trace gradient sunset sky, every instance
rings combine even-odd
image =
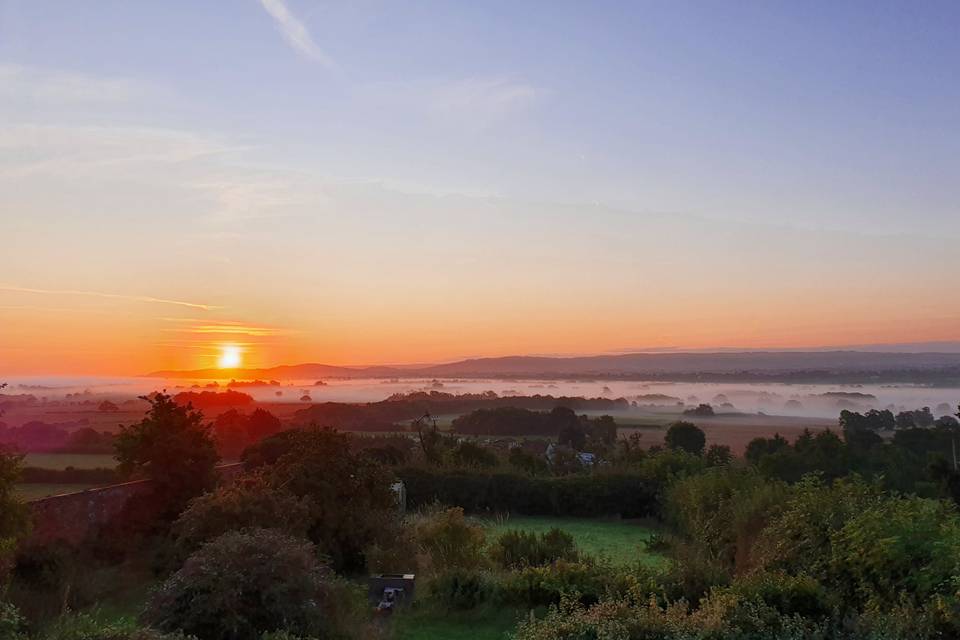
[[[304,362],[359,364],[438,361],[478,355],[595,353],[659,347],[787,347],[960,339],[960,2],[400,2],[295,0],[187,2],[0,0],[0,374],[134,374],[156,369],[212,367],[226,345],[238,346],[246,366]]]

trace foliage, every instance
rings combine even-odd
[[[174,524],[172,530],[179,552],[185,556],[193,552],[204,543],[214,539],[227,532],[257,528],[279,530],[296,537],[305,537],[312,517],[311,501],[270,485],[262,474],[254,474],[194,499]]]
[[[248,532],[230,532],[205,545],[188,559],[182,568],[165,581],[152,596],[143,617],[146,622],[163,631],[181,630],[205,640],[253,640],[264,632],[282,629],[304,635],[320,635],[326,625],[323,607],[327,595],[328,571],[317,559],[314,547],[309,543],[276,531],[253,530]]]
[[[487,574],[481,571],[459,567],[453,567],[432,578],[428,584],[428,591],[430,598],[446,610],[465,610],[474,609],[492,600],[497,595],[497,586],[495,580]]]
[[[26,640],[26,636],[25,631],[26,621],[17,608],[11,603],[0,601],[0,638],[7,640]]]
[[[414,523],[415,537],[423,552],[428,555],[435,570],[458,569],[477,569],[483,566],[486,560],[484,555],[485,535],[483,527],[466,519],[462,507],[453,507],[445,509],[436,508],[419,517]]]
[[[394,478],[390,471],[368,457],[353,451],[350,445],[350,436],[327,429],[310,428],[281,434],[294,445],[264,472],[265,481],[274,488],[288,493],[309,506],[311,516],[307,526],[307,536],[321,551],[329,556],[335,568],[361,569],[364,565],[364,549],[395,534],[399,521],[396,498],[391,488]]]
[[[465,440],[451,451],[450,456],[451,461],[455,466],[471,468],[491,468],[496,466],[498,462],[496,455],[492,451],[474,443]]]
[[[664,442],[668,448],[676,450],[679,449],[697,455],[701,455],[704,450],[706,440],[704,432],[695,425],[689,422],[683,421],[677,421],[670,425],[665,436]]]
[[[172,519],[181,512],[189,500],[213,486],[215,479],[215,468],[218,458],[208,425],[203,422],[203,414],[189,406],[181,406],[165,393],[143,398],[150,402],[150,409],[140,423],[123,427],[115,442],[116,452],[120,470],[124,473],[142,475],[152,480],[154,495],[159,503],[162,516]]]
[[[26,505],[18,499],[15,493],[15,487],[20,478],[23,455],[0,449],[0,587],[4,586],[17,547],[18,541],[24,537],[30,528],[30,514]]]
[[[553,528],[546,532],[538,534],[520,530],[511,530],[501,534],[491,547],[490,552],[492,559],[504,568],[521,568],[527,566],[539,566],[553,563],[559,560],[574,561],[578,560],[580,555],[573,538],[569,533],[557,528]]]
[[[147,628],[138,627],[132,624],[103,622],[85,613],[76,613],[61,616],[43,633],[42,640],[192,640],[192,636],[184,636],[181,632],[163,633]]]
[[[679,533],[687,539],[700,545],[710,557],[728,565],[744,568],[751,564],[750,552],[756,535],[779,510],[787,490],[785,485],[768,479],[748,469],[717,467],[698,475],[679,480],[668,489],[665,502],[666,515]]]
[[[584,603],[595,603],[608,594],[616,591],[621,574],[607,565],[586,561],[567,562],[563,559],[552,564],[537,566],[529,566],[504,574],[501,583],[501,597],[508,603],[531,608],[559,603],[565,595],[575,597]]]

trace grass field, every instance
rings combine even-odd
[[[397,614],[394,624],[394,640],[506,640],[511,632],[515,629],[520,613],[509,607],[495,610],[486,610],[470,614],[446,615],[431,611],[409,611]]]
[[[112,454],[40,453],[27,453],[23,462],[24,466],[61,470],[71,466],[78,469],[113,468],[117,465],[117,461]]]
[[[658,554],[647,551],[646,544],[655,530],[635,521],[574,518],[512,516],[501,520],[486,520],[488,538],[493,539],[507,530],[522,530],[537,533],[544,533],[553,528],[562,529],[573,536],[579,548],[591,556],[608,558],[613,564],[632,565],[639,560],[654,567],[663,562],[663,558]]]
[[[15,491],[17,496],[26,501],[35,500],[51,496],[82,491],[98,485],[82,484],[34,483],[16,484]]]

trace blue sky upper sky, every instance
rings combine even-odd
[[[946,340],[960,309],[944,292],[959,269],[945,260],[960,238],[960,4],[953,2],[333,2],[306,0],[176,2],[0,0],[0,233],[14,241],[0,261],[1,304],[13,315],[31,307],[76,309],[77,295],[67,300],[16,290],[85,291],[190,301],[227,310],[220,320],[256,321],[330,339],[310,346],[317,358],[376,360],[386,344],[410,337],[400,330],[379,334],[380,347],[359,347],[374,331],[363,319],[413,297],[466,305],[456,317],[426,303],[439,325],[459,323],[508,289],[472,340],[451,335],[424,351],[427,358],[522,350],[532,334],[515,329],[538,313],[551,314],[558,296],[593,297],[600,311],[623,310],[632,320],[611,329],[611,344],[588,341],[589,319],[529,346],[534,351],[599,350],[632,344],[658,346],[748,343],[826,341],[833,325],[815,317],[789,334],[778,314],[755,308],[751,334],[669,331],[666,316],[645,326],[651,307],[622,300],[626,290],[685,309],[677,291],[743,302],[773,291],[792,299],[842,295],[838,280],[856,283],[847,297],[856,308],[889,292],[904,297],[929,325],[921,337]],[[850,343],[910,338],[907,316],[880,327],[866,320],[835,334]],[[36,318],[12,318],[18,340],[37,341]],[[163,348],[151,319],[137,310],[141,338]],[[305,293],[327,302],[323,312],[290,302]],[[720,311],[719,326],[743,325],[736,313]],[[328,318],[328,325],[295,320],[305,311]]]

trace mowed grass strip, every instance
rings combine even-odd
[[[500,519],[483,521],[487,529],[488,541],[491,542],[508,530],[521,530],[539,534],[544,533],[553,528],[561,529],[572,535],[578,547],[588,555],[606,558],[614,564],[624,566],[635,565],[638,561],[651,566],[659,566],[665,561],[664,557],[647,549],[647,544],[655,530],[637,521],[581,518],[534,517],[528,516],[511,516]]]

